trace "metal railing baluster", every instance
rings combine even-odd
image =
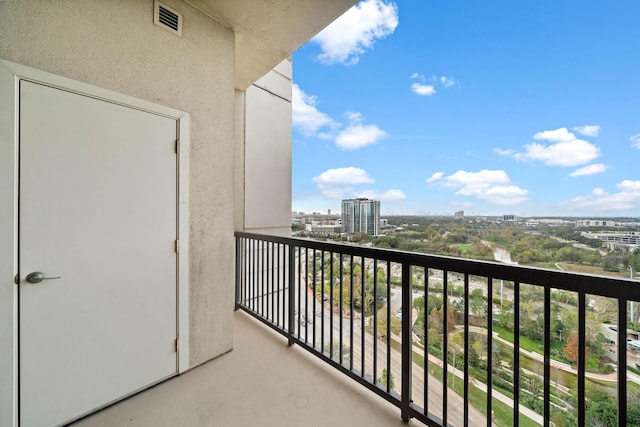
[[[448,341],[448,296],[448,271],[443,269],[443,289],[442,308],[443,314],[442,318],[443,328],[443,349],[442,354],[443,370],[443,379],[442,384],[443,388],[442,395],[442,405],[443,409],[442,414],[443,425],[447,426],[448,418]]]
[[[411,266],[407,263],[402,263],[402,344],[402,370],[401,415],[402,419],[405,423],[409,421],[411,414],[410,408],[411,404],[412,363],[411,314],[412,283],[411,276]],[[388,379],[391,374],[388,373]]]
[[[550,355],[551,343],[551,333],[550,329],[551,321],[551,289],[547,286],[544,290],[544,342],[543,346],[544,350],[543,397],[543,402],[544,426],[549,427],[549,421],[551,416],[550,411],[551,394],[550,377],[550,363],[551,359]]]
[[[361,323],[360,327],[361,341],[361,350],[360,354],[361,362],[361,376],[364,377],[365,375],[365,360],[366,356],[365,349],[365,290],[365,273],[366,267],[365,258],[361,256],[361,304],[360,302],[361,310]]]
[[[317,262],[316,259],[316,251],[317,250],[313,249],[312,256],[313,261],[312,272],[312,290],[311,294],[312,300],[312,311],[311,322],[307,322],[312,324],[312,345],[315,349],[317,344],[316,337],[316,331],[317,327],[316,318],[316,306],[317,294],[316,289],[317,285],[316,278],[317,274],[316,267]]]
[[[377,275],[377,258],[373,258],[373,270],[374,274],[373,279],[373,330],[373,380],[376,384],[378,375],[377,372],[377,336],[377,313],[378,301],[377,288],[378,284]]]
[[[353,348],[354,342],[353,338],[354,316],[354,282],[353,266],[354,268],[353,256],[350,256],[349,287],[349,302],[350,318],[349,341],[349,369],[353,372]]]
[[[519,427],[520,376],[520,360],[519,356],[520,352],[520,283],[516,281],[514,284],[514,340],[513,363],[513,423],[514,427]]]
[[[627,353],[626,343],[627,331],[627,299],[620,298],[618,301],[618,343],[625,343],[623,349],[621,345],[618,346],[617,399],[617,426],[627,426]]]
[[[321,337],[320,352],[324,351],[324,336],[325,322],[324,317],[325,319],[324,313],[325,311],[324,306],[325,306],[324,302],[325,296],[324,298],[325,277],[324,273],[325,267],[325,262],[324,264],[325,256],[325,252],[321,250],[321,256],[322,260],[321,265],[321,297],[320,301],[321,319],[321,329],[320,333]]]
[[[344,315],[343,306],[343,279],[344,275],[343,260],[343,255],[344,254],[340,253],[339,258],[339,295],[340,300],[339,301],[340,312],[339,323],[339,362],[341,366],[343,363],[343,313]]]
[[[329,324],[329,349],[330,357],[334,358],[333,357],[334,353],[334,347],[333,349],[334,341],[333,331],[334,325],[334,301],[333,297],[334,291],[334,253],[330,251],[330,257],[329,276],[330,276],[329,283],[329,309],[330,315]]]
[[[469,336],[469,275],[465,273],[464,276],[464,364],[463,369],[464,385],[463,394],[464,406],[463,419],[464,427],[468,427],[469,423],[469,374],[468,370],[469,364],[469,351],[470,347]]]
[[[424,361],[423,378],[424,376],[423,385],[423,414],[428,415],[429,401],[429,360],[428,329],[429,331],[428,322],[428,302],[429,284],[428,279],[429,275],[429,271],[428,267],[424,267],[424,308],[423,312],[424,332],[424,348],[423,355]]]
[[[493,422],[491,414],[493,413],[492,408],[492,391],[493,351],[493,278],[488,276],[487,281],[488,304],[487,319],[487,368],[486,366],[487,374],[486,382],[487,388],[486,401],[487,417],[486,415],[487,427],[491,427]]]
[[[577,402],[578,408],[578,425],[584,426],[586,421],[585,412],[585,379],[586,355],[584,350],[586,347],[586,294],[583,292],[578,292],[578,325],[577,376],[578,398]],[[624,341],[626,344],[626,336]]]
[[[391,316],[390,310],[391,294],[391,263],[387,260],[387,299],[386,310],[387,316],[385,336],[386,338],[386,358],[387,356],[386,365],[387,378],[386,391],[388,393],[390,393],[391,389],[389,378],[391,378]]]

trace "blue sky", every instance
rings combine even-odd
[[[462,209],[467,215],[576,216],[640,216],[640,0],[601,1],[585,0],[456,1],[414,0],[397,1],[365,0],[358,4],[294,54],[293,123],[293,211],[340,211],[341,198],[366,197],[381,200],[381,214],[449,214]]]

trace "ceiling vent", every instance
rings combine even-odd
[[[154,23],[159,26],[177,35],[182,36],[182,14],[158,1],[154,1]]]

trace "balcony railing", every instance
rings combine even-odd
[[[637,336],[626,327],[637,320],[633,302],[640,301],[640,284],[634,281],[432,255],[237,232],[236,237],[236,308],[246,311],[288,338],[289,345],[297,344],[399,408],[405,423],[412,417],[430,426],[461,425],[557,425],[634,425],[640,393],[640,376],[634,374]]]

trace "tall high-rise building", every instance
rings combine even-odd
[[[349,233],[363,232],[373,235],[378,235],[380,228],[380,202],[376,200],[372,200],[363,198],[351,199],[342,200],[342,233]]]

